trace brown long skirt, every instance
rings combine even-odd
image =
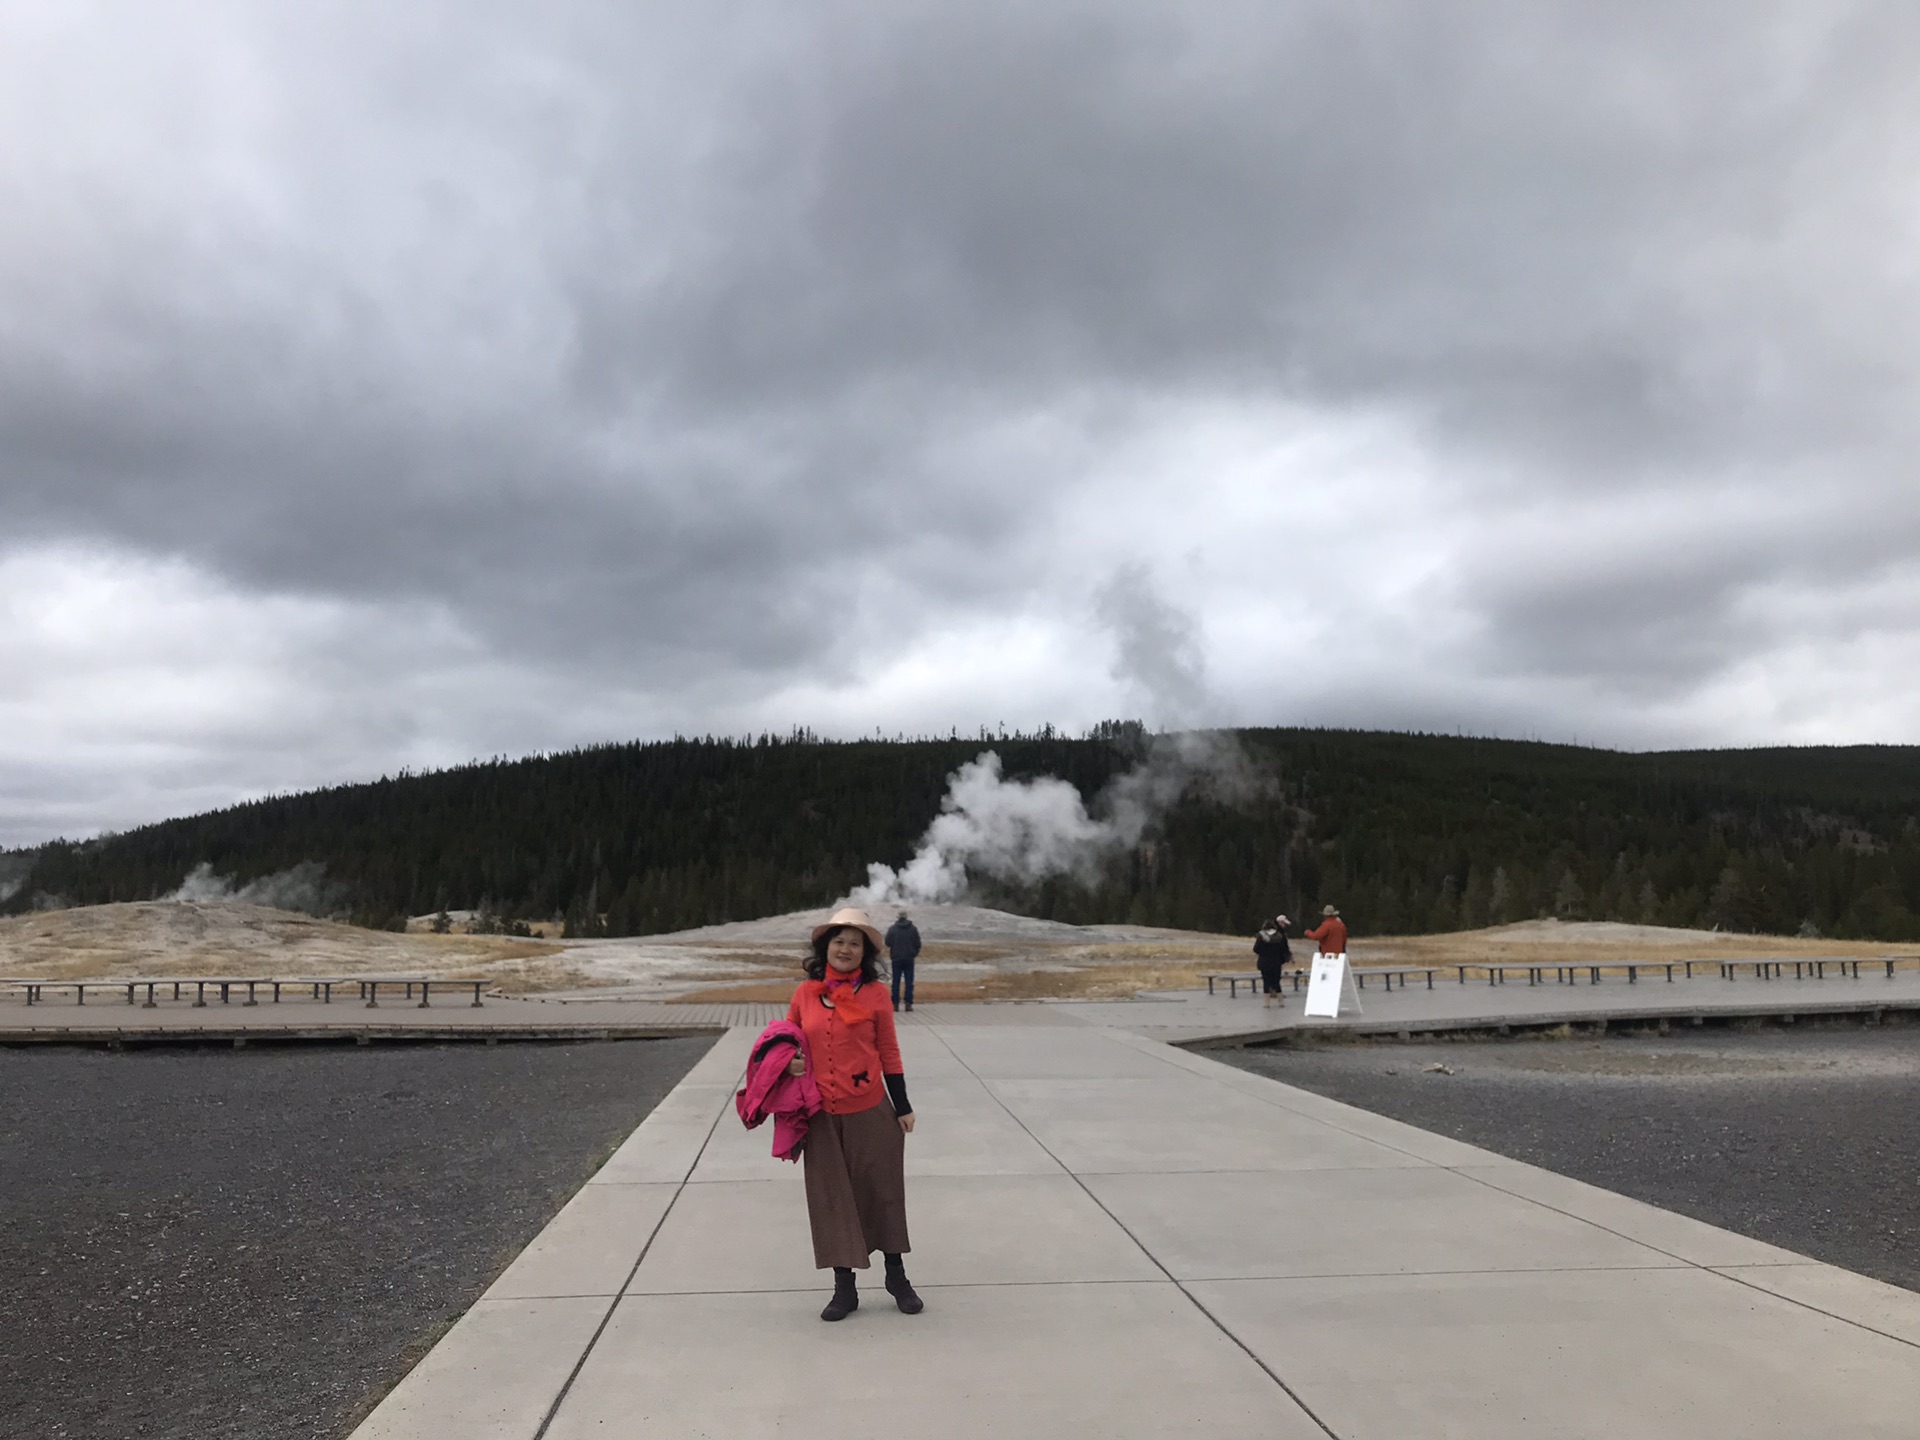
[[[906,1253],[909,1248],[904,1192],[904,1136],[890,1101],[883,1096],[876,1105],[852,1114],[836,1115],[821,1111],[811,1117],[803,1152],[804,1181],[817,1268],[868,1268],[872,1251]]]

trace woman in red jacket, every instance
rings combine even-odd
[[[917,1314],[925,1307],[905,1276],[902,1257],[909,1249],[904,1196],[904,1136],[915,1127],[908,1101],[889,994],[879,980],[878,956],[884,941],[863,910],[845,908],[814,929],[806,979],[796,988],[787,1017],[802,1028],[824,1108],[812,1117],[803,1152],[806,1194],[817,1268],[833,1268],[836,1286],[820,1318],[838,1322],[858,1307],[854,1270],[868,1268],[873,1250],[884,1253],[886,1287],[903,1313]],[[795,1056],[791,1073],[804,1074],[808,1061]]]

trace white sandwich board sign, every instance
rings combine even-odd
[[[1362,1013],[1357,991],[1346,954],[1316,955],[1312,964],[1304,1013],[1308,1017],[1335,1018],[1344,1011],[1357,1015]]]

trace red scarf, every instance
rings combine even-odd
[[[854,994],[861,980],[861,972],[857,970],[850,974],[842,975],[830,966],[826,970],[821,994],[831,1007],[839,1011],[843,1023],[853,1023],[866,1017],[866,1012]]]

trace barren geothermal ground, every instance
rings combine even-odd
[[[0,975],[54,979],[128,977],[431,975],[487,977],[504,989],[535,988],[558,981],[563,971],[552,962],[560,947],[549,942],[488,936],[404,934],[370,930],[292,912],[232,901],[154,901],[46,911],[0,920]]]
[[[9,1440],[339,1440],[473,1302],[710,1046],[707,1037],[574,1044],[283,1047],[242,1051],[167,1046],[118,1053],[73,1047],[0,1048],[0,1154],[9,1158],[0,1192],[0,1276],[5,1276],[5,1343],[0,1346],[0,1435]]]
[[[376,931],[233,901],[158,901],[41,912],[0,921],[0,975],[44,978],[419,975],[488,979],[500,993],[690,1001],[783,999],[790,993],[809,931],[829,910],[807,911],[651,937],[591,940]],[[1140,990],[1195,987],[1202,971],[1251,969],[1250,938],[1124,925],[1073,926],[964,904],[914,908],[925,946],[916,973],[916,997],[931,1001],[1128,996]],[[1597,961],[1691,956],[1880,954],[1902,947],[1595,923],[1533,921],[1484,930],[1430,936],[1367,938],[1359,916],[1352,953],[1358,965],[1540,958]],[[1295,940],[1295,956],[1304,957],[1312,945]]]

